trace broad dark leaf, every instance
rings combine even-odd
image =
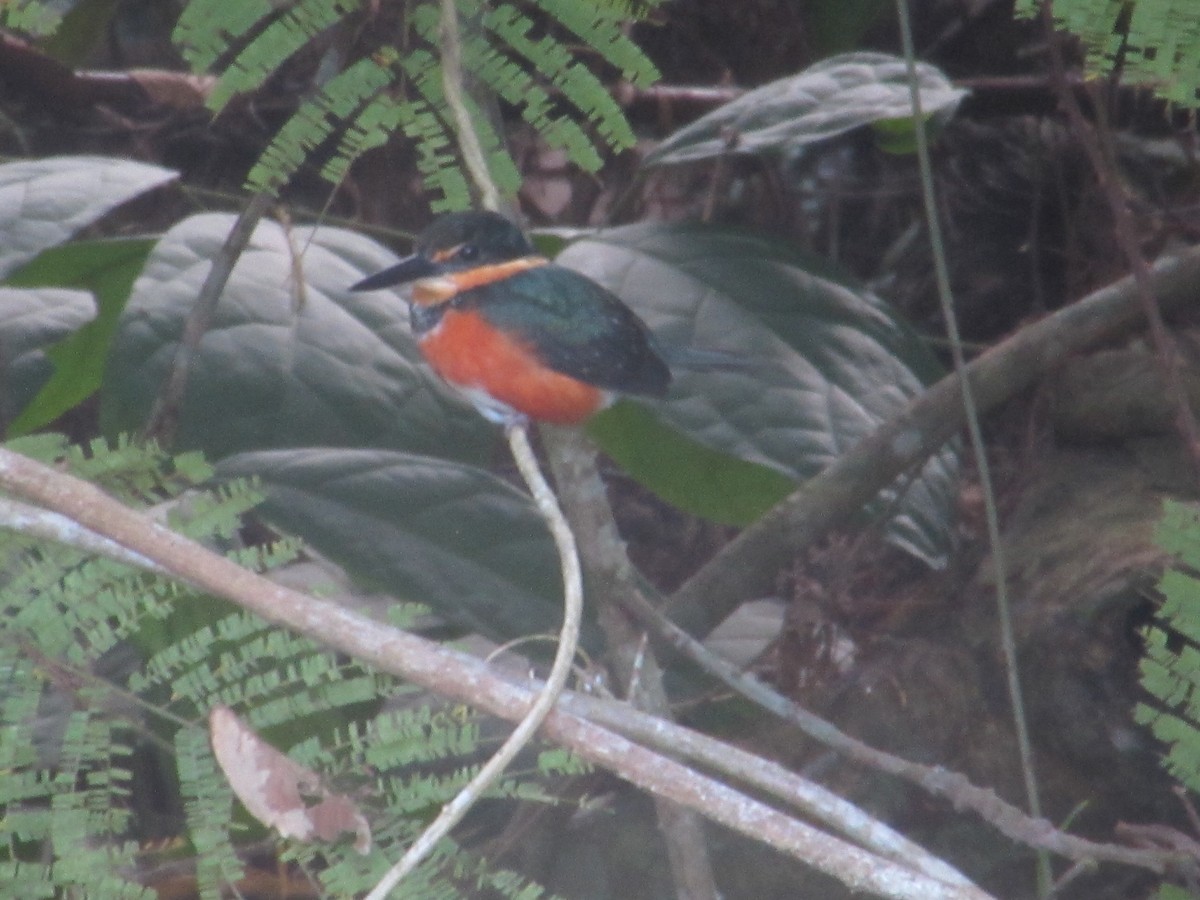
[[[82,291],[53,288],[31,289],[0,288],[0,426],[14,418],[25,408],[52,375],[53,366],[45,352],[48,348],[88,322],[95,316],[96,307],[91,294]]]
[[[687,356],[671,347],[716,351],[741,363],[675,367],[675,380],[667,402],[655,406],[663,420],[709,448],[769,467],[798,481],[815,474],[899,409],[939,373],[937,365],[916,336],[896,318],[878,298],[781,242],[730,230],[694,225],[644,224],[609,230],[571,245],[557,260],[603,283],[630,303],[646,320],[672,356]],[[949,548],[957,456],[948,449],[930,462],[900,500],[888,531],[891,540],[931,563],[941,564]],[[636,474],[650,487],[675,498],[679,494],[678,474],[669,463]],[[699,483],[695,488],[712,503],[712,488]],[[710,478],[725,477],[710,469]]]
[[[10,435],[25,434],[47,424],[88,397],[99,388],[112,335],[131,288],[154,242],[148,238],[121,239],[74,242],[46,250],[7,280],[13,286],[55,286],[84,288],[92,292],[99,309],[94,319],[50,348],[46,354],[53,364],[54,373],[10,426]]]
[[[420,363],[403,302],[391,292],[349,293],[349,285],[395,261],[394,255],[366,237],[333,227],[285,229],[274,222],[261,223],[229,279],[210,330],[203,337],[190,368],[177,439],[180,448],[200,448],[212,459],[247,450],[303,446],[383,447],[441,454],[464,460],[480,460],[495,440],[495,430],[432,379]],[[102,398],[102,423],[108,432],[135,430],[143,423],[175,357],[183,327],[211,265],[234,221],[230,215],[207,214],[191,217],[170,230],[154,248],[122,316],[113,342]]]
[[[141,194],[176,178],[178,173],[168,169],[123,159],[85,156],[63,156],[0,165],[0,278],[6,275],[44,250],[62,243],[116,207]]]
[[[257,476],[267,499],[259,511],[281,528],[302,535],[310,544],[367,582],[405,600],[425,603],[451,621],[500,640],[557,630],[561,621],[561,577],[550,536],[527,495],[481,469],[426,457],[378,450],[310,449],[240,454],[222,461],[216,468],[220,477]]]
[[[667,165],[714,158],[730,154],[767,154],[793,151],[805,145],[825,140],[862,126],[901,122],[911,131],[912,109],[906,64],[902,58],[880,53],[860,52],[831,57],[796,75],[774,81],[738,97],[669,136],[643,160],[646,166]],[[955,87],[933,66],[918,62],[917,70],[923,114],[927,118],[949,116],[966,92]],[[888,141],[894,144],[897,136],[889,128]]]
[[[651,487],[662,498],[680,509],[719,523],[742,526],[752,522],[797,488],[797,481],[773,468],[747,461],[697,442],[678,430],[661,422],[646,408],[636,403],[623,402],[597,415],[587,425],[588,432],[620,466],[636,480]]]

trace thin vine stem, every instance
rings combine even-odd
[[[501,197],[488,167],[485,154],[472,121],[464,90],[461,61],[462,52],[457,9],[455,0],[441,0],[441,15],[439,23],[439,34],[441,45],[443,92],[452,116],[456,136],[467,170],[480,193],[482,205],[489,210],[498,211],[501,206]]]
[[[495,672],[479,660],[345,609],[332,601],[310,597],[271,581],[131,510],[90,484],[0,447],[0,490],[59,513],[156,562],[181,581],[234,602],[267,620],[454,700],[465,702],[505,719],[523,718],[528,712],[532,692]],[[969,886],[949,885],[887,860],[805,824],[725,784],[563,710],[555,708],[544,722],[548,737],[588,761],[613,771],[636,787],[694,808],[717,823],[802,860],[859,891],[899,900],[984,900],[991,896]]]
[[[995,492],[978,413],[970,381],[965,375],[967,364],[956,317],[934,191],[932,169],[922,110],[907,0],[896,0],[900,36],[907,69],[914,116],[914,129],[923,200],[931,244],[938,297],[945,322],[955,371],[958,375],[971,447],[975,457],[985,509],[986,526],[994,570],[1000,639],[1022,774],[1030,814],[1035,818],[1042,818],[1041,803],[1021,685],[1008,591],[1005,554],[1001,537]],[[1049,854],[1038,849],[1036,869],[1039,897],[1048,897],[1052,888]]]
[[[531,740],[564,689],[571,673],[582,620],[582,576],[575,540],[553,492],[542,472],[529,442],[525,425],[508,427],[506,433],[514,458],[542,516],[550,528],[559,555],[564,585],[564,621],[560,632],[557,651],[547,680],[525,716],[501,746],[471,780],[450,802],[368,894],[365,900],[383,900],[394,887],[419,864],[465,815]]]
[[[274,193],[264,191],[255,194],[243,208],[220,250],[214,255],[211,267],[203,283],[187,320],[168,375],[156,398],[141,436],[156,440],[165,448],[173,445],[188,380],[201,340],[210,327],[225,287],[239,258],[251,239],[259,223],[276,198]]]
[[[406,851],[403,857],[386,873],[367,896],[365,900],[381,900],[432,851],[438,842],[459,822],[531,740],[562,693],[571,674],[581,626],[583,597],[582,571],[574,535],[530,445],[526,423],[507,426],[506,434],[512,455],[553,538],[559,557],[564,589],[564,617],[551,670],[544,685],[527,712],[503,744]],[[443,87],[464,161],[487,209],[499,210],[501,196],[493,181],[467,107],[462,81],[461,46],[455,0],[442,0],[439,31],[442,42]]]

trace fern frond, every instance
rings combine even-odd
[[[421,108],[420,104],[400,100],[390,94],[380,93],[368,100],[347,126],[335,154],[324,166],[321,172],[322,177],[332,183],[339,183],[352,161],[368,150],[384,145],[390,137],[406,123],[413,120]]]
[[[306,100],[275,136],[249,174],[247,182],[255,190],[276,190],[302,166],[313,150],[327,139],[340,124],[349,121],[357,123],[366,110],[383,105],[381,92],[387,89],[394,77],[389,66],[396,56],[390,51],[377,57],[364,58],[334,77],[313,97]],[[360,141],[362,149],[380,145],[385,137],[374,125],[355,125],[365,132]]]
[[[464,43],[464,56],[471,59],[477,76],[492,87],[503,100],[519,110],[523,118],[553,147],[564,150],[572,161],[587,171],[596,171],[602,164],[602,160],[592,140],[571,115],[553,114],[553,102],[547,91],[539,85],[527,70],[493,47],[481,36]]]
[[[236,45],[261,21],[275,13],[275,6],[268,0],[245,0],[232,4],[222,0],[190,0],[179,17],[171,39],[196,71],[207,70]]]
[[[335,895],[362,895],[421,828],[432,805],[445,801],[468,778],[480,746],[476,717],[462,708],[379,713],[381,703],[414,689],[240,610],[156,575],[0,531],[0,766],[0,807],[8,840],[0,843],[0,883],[22,897],[77,896],[147,900],[155,895],[136,880],[143,862],[134,834],[133,783],[147,772],[136,760],[154,751],[157,763],[174,767],[172,803],[183,809],[178,835],[194,854],[199,895],[214,900],[228,894],[243,874],[233,795],[215,761],[204,723],[213,704],[233,705],[276,746],[350,792],[373,817],[376,850],[364,857],[343,845],[291,845],[285,857],[300,860]],[[136,501],[169,507],[174,526],[209,545],[229,544],[235,525],[259,497],[254,485],[237,483],[201,491],[192,479],[210,470],[197,458],[170,459],[159,451],[123,441],[79,450],[43,440],[40,451],[84,471]],[[447,874],[453,867],[487,870],[448,843],[414,877],[426,896],[457,898],[478,895]],[[258,569],[294,557],[298,545],[284,541],[269,548],[231,548],[228,554]],[[494,790],[493,797],[546,800],[542,788],[512,778]],[[133,669],[119,689],[98,674],[101,660],[120,656]],[[509,875],[480,874],[510,892],[524,891],[529,883]],[[457,762],[452,774],[426,774],[416,766]],[[551,760],[549,772],[567,770]]]
[[[0,884],[6,885],[12,896],[39,900],[43,898],[54,898],[57,894],[51,866],[47,864],[13,861],[0,861]]]
[[[157,502],[199,481],[211,477],[211,469],[194,453],[181,456],[179,464],[165,455],[157,445],[137,443],[122,434],[113,443],[99,437],[84,447],[71,445],[64,454],[64,462],[77,476],[101,486],[105,491],[130,504],[148,504]]]
[[[0,3],[0,28],[36,37],[49,35],[57,29],[62,19],[62,13],[51,7],[42,0],[10,0],[6,3]]]
[[[553,146],[565,151],[572,163],[592,172],[602,163],[598,142],[617,150],[632,146],[635,139],[622,111],[598,77],[554,33],[531,37],[550,23],[580,39],[585,48],[634,84],[646,85],[658,77],[654,66],[621,29],[624,20],[645,15],[654,4],[635,0],[523,0],[525,11],[514,1],[489,10],[474,0],[461,0],[464,29],[462,62],[464,69],[514,107]],[[451,120],[441,90],[439,10],[435,1],[413,2],[405,17],[411,31],[404,41],[404,55],[389,47],[358,61],[323,85],[286,123],[252,169],[246,183],[255,191],[276,191],[341,129],[335,150],[321,165],[321,177],[339,184],[352,160],[399,130],[416,144],[419,170],[438,210],[466,207],[471,200],[467,182],[460,168]],[[233,55],[209,101],[218,110],[235,94],[258,88],[273,71],[316,36],[361,9],[364,0],[298,0],[282,12],[268,0],[229,5],[222,0],[191,0],[176,28],[175,39],[192,66],[204,70]],[[519,172],[488,116],[474,108],[470,111],[493,176],[502,192],[515,193],[520,181]],[[564,100],[576,113],[554,111]],[[591,132],[579,126],[580,117],[593,123]],[[400,85],[411,86],[415,95],[405,97]]]
[[[596,125],[598,131],[614,149],[624,149],[635,144],[635,137],[619,106],[599,79],[573,57],[567,48],[549,35],[534,40],[528,35],[534,26],[533,21],[507,2],[483,15],[483,25],[496,34],[507,46],[520,55],[553,85],[562,91],[567,100]],[[582,160],[572,160],[582,166]]]
[[[1056,23],[1079,36],[1087,49],[1087,68],[1094,74],[1107,73],[1118,60],[1123,64],[1123,80],[1147,85],[1166,100],[1187,108],[1200,108],[1200,7],[1192,0],[1137,0],[1136,4],[1121,0],[1056,0],[1053,11]],[[1032,0],[1019,0],[1017,13],[1031,17],[1038,13],[1039,5]]]
[[[479,744],[478,725],[473,716],[468,718],[455,718],[444,710],[434,711],[428,708],[392,713],[377,717],[371,724],[370,731],[355,746],[364,763],[381,771],[393,771],[454,757],[465,757],[475,752]]]
[[[659,79],[660,75],[653,63],[636,44],[627,37],[621,29],[623,21],[632,17],[629,9],[614,9],[601,3],[582,3],[577,0],[535,0],[537,6],[571,31],[622,73],[623,77],[638,86],[646,86]]]
[[[1192,790],[1200,790],[1200,579],[1196,573],[1200,572],[1200,509],[1190,505],[1168,502],[1158,533],[1158,543],[1177,558],[1179,565],[1166,571],[1159,582],[1159,591],[1163,598],[1156,623],[1145,630],[1144,637],[1145,647],[1141,664],[1141,683],[1155,702],[1139,704],[1135,710],[1135,719],[1151,728],[1155,736],[1170,748],[1164,762],[1171,774]]]
[[[569,751],[562,748],[551,748],[541,752],[538,757],[537,770],[544,775],[554,774],[559,775],[582,775],[591,771],[591,766],[583,760]]]
[[[20,436],[7,441],[5,445],[8,449],[49,465],[57,463],[68,453],[71,445],[62,433],[47,432]]]
[[[315,37],[358,9],[363,0],[299,0],[287,7],[285,12],[262,31],[221,74],[217,85],[208,99],[209,107],[218,111],[236,94],[253,91],[262,85],[268,76]]]
[[[213,486],[203,491],[191,492],[167,506],[167,524],[174,530],[195,540],[213,543],[226,543],[235,537],[244,515],[262,503],[264,497],[256,481],[239,479]],[[262,572],[264,567],[250,566]],[[248,561],[238,560],[247,566]]]
[[[428,112],[419,116],[404,128],[406,134],[417,141],[419,155],[417,165],[428,186],[443,196],[431,204],[436,211],[465,208],[470,205],[470,191],[458,160],[458,150],[444,93],[441,68],[438,60],[429,51],[415,51],[402,58],[401,67],[426,104]],[[501,138],[488,118],[470,98],[466,98],[469,114],[497,187],[504,193],[514,193],[520,183],[520,175],[504,147]],[[415,29],[432,43],[438,39],[436,21],[433,16],[417,14],[413,16]],[[464,67],[471,68],[475,61],[463,58]]]
[[[225,888],[241,879],[244,869],[232,842],[229,824],[233,803],[232,791],[218,769],[210,748],[206,731],[201,728],[188,728],[177,731],[174,744],[176,766],[190,838],[196,852],[196,875],[201,897],[205,900],[222,900]]]

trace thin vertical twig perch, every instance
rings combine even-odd
[[[154,439],[167,448],[173,445],[188,378],[201,340],[212,324],[220,298],[236,263],[250,241],[258,224],[276,197],[273,193],[264,191],[254,195],[242,210],[224,243],[216,255],[186,322],[168,374],[155,400],[143,431],[143,437]]]
[[[528,439],[526,424],[507,426],[506,434],[512,455],[552,536],[559,555],[564,591],[564,616],[554,661],[544,686],[521,721],[498,750],[434,820],[371,891],[366,900],[381,900],[432,851],[499,777],[522,749],[530,742],[563,691],[571,673],[581,627],[583,595],[582,574],[574,535],[539,465]],[[443,0],[441,22],[443,87],[465,164],[481,195],[484,207],[497,211],[501,198],[490,175],[485,157],[472,124],[462,85],[461,49],[455,0]]]
[[[562,692],[571,673],[582,617],[582,579],[574,537],[540,468],[528,440],[526,428],[522,425],[508,428],[506,432],[513,455],[540,512],[550,528],[559,553],[564,585],[564,619],[552,668],[544,686],[523,718],[504,743],[470,781],[441,812],[367,896],[366,900],[382,900],[395,885],[415,868],[466,814],[533,737]]]
[[[902,45],[907,66],[923,202],[932,251],[938,296],[949,339],[955,372],[958,376],[967,429],[985,502],[985,520],[994,573],[999,634],[1021,769],[1030,816],[1040,819],[1042,815],[1040,796],[1020,677],[1020,672],[1008,593],[1004,548],[1000,529],[996,499],[974,392],[970,379],[966,378],[967,363],[957,322],[941,233],[915,60],[915,54],[907,0],[895,0]],[[1039,896],[1047,897],[1052,887],[1049,854],[1039,849],[1036,855],[1036,872]]]

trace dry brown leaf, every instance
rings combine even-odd
[[[306,842],[318,841],[332,842],[345,832],[356,833],[354,848],[361,854],[369,852],[371,845],[370,825],[354,802],[347,795],[331,793],[322,783],[318,774],[292,760],[262,739],[228,707],[216,706],[209,715],[210,740],[217,760],[235,794],[251,814],[262,823],[278,830],[281,835]]]

